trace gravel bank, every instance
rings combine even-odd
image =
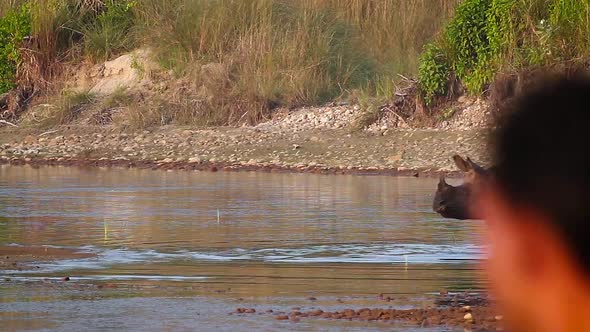
[[[257,126],[236,128],[225,127],[201,129],[175,126],[167,126],[132,133],[122,132],[111,126],[93,126],[83,121],[46,132],[29,128],[0,127],[0,163],[45,165],[43,164],[114,166],[202,170],[248,170],[307,171],[333,173],[374,173],[403,174],[415,172],[430,173],[455,171],[450,156],[456,153],[469,156],[476,161],[487,165],[485,150],[485,138],[490,116],[487,106],[480,100],[464,99],[447,120],[438,123],[437,128],[413,129],[410,122],[402,122],[392,113],[383,113],[380,120],[362,130],[353,130],[355,120],[362,116],[362,111],[358,106],[348,105],[279,111],[274,118]]]
[[[297,323],[313,319],[358,321],[373,322],[402,322],[409,326],[424,327],[437,327],[462,328],[467,331],[494,331],[503,330],[504,320],[495,307],[495,303],[489,299],[487,295],[482,293],[461,293],[457,294],[444,294],[436,295],[433,303],[422,308],[396,309],[394,305],[375,307],[356,308],[352,306],[344,306],[339,310],[323,310],[317,307],[306,309],[298,307],[292,308],[291,311],[271,310],[262,311],[255,308],[238,308],[231,314],[244,315],[252,314],[263,315],[272,315],[275,320]],[[391,301],[391,297],[384,298],[381,294],[381,299],[387,302]]]
[[[455,153],[471,156],[474,160],[486,163],[484,148],[486,130],[395,129],[373,132],[366,131],[353,133],[346,129],[313,129],[298,131],[271,131],[258,128],[218,128],[202,130],[174,127],[163,127],[156,130],[132,134],[122,133],[110,133],[99,128],[62,128],[56,132],[48,134],[29,132],[26,136],[22,131],[4,132],[0,138],[0,163],[65,164],[84,163],[88,165],[144,166],[152,168],[227,169],[248,169],[267,168],[304,171],[383,172],[387,173],[417,171],[428,173],[454,170],[450,156]]]

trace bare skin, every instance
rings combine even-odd
[[[492,290],[500,301],[499,304],[509,323],[517,330],[526,331],[569,332],[590,331],[590,282],[586,272],[582,271],[566,244],[557,231],[551,227],[545,216],[538,211],[511,203],[495,188],[489,188],[481,195],[480,207],[488,225],[487,240],[492,254],[486,265],[486,269],[491,277]]]

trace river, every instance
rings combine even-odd
[[[87,257],[36,263],[35,270],[0,269],[0,325],[10,330],[48,330],[65,331],[98,330],[166,331],[333,330],[361,331],[403,329],[408,327],[388,323],[336,321],[309,318],[298,323],[278,321],[271,315],[233,315],[237,307],[256,307],[256,311],[323,308],[361,307],[375,305],[380,292],[392,298],[386,305],[397,308],[419,306],[440,290],[460,291],[483,288],[476,262],[484,253],[479,245],[482,227],[480,222],[443,219],[430,210],[436,179],[426,178],[230,172],[200,172],[48,167],[36,168],[2,166],[0,170],[0,246],[37,246],[68,248],[91,254]]]

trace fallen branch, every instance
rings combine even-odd
[[[5,120],[0,120],[0,124],[4,124],[9,125],[14,127],[18,127],[19,126],[15,124],[7,121]]]
[[[398,74],[399,77],[401,77],[403,81],[411,83],[415,83],[417,82],[416,79],[412,79],[405,76],[401,74]]]
[[[40,137],[54,133],[60,131],[58,130],[50,130],[52,131],[48,131],[43,133],[39,135],[38,136]]]
[[[404,120],[402,116],[401,116],[390,107],[385,107],[381,110],[383,110],[392,114],[396,116],[406,127],[411,129],[412,127]]]
[[[399,114],[392,110],[389,111],[398,118],[406,127],[411,129],[412,128]]]

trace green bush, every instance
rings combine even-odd
[[[134,42],[130,33],[134,24],[135,15],[132,8],[136,5],[136,1],[120,0],[112,0],[107,2],[104,10],[89,24],[84,29],[84,44],[86,54],[96,61],[103,61],[107,60],[112,56],[130,50],[134,47]]]
[[[492,0],[486,14],[486,24],[485,31],[489,45],[489,52],[495,57],[499,57],[502,53],[511,51],[512,47],[517,47],[514,43],[515,37],[515,32],[519,30],[518,26],[519,22],[514,22],[514,18],[516,15],[516,9],[517,1],[511,0]]]
[[[426,103],[430,104],[435,96],[444,94],[449,83],[451,70],[459,80],[460,80],[470,93],[480,93],[487,82],[493,77],[494,69],[495,54],[503,49],[503,38],[506,34],[504,24],[503,16],[495,14],[501,9],[504,2],[515,2],[511,0],[467,0],[458,6],[453,18],[446,27],[442,37],[436,42],[425,49],[420,59],[419,70],[419,81],[421,91]],[[502,26],[498,27],[499,22]]]
[[[501,55],[508,50],[513,32],[512,19],[513,15],[512,11],[517,1],[513,0],[467,0],[457,8],[456,15],[446,28],[445,36],[452,59],[452,68],[456,75],[471,94],[480,94],[487,84],[492,80],[501,61]]]
[[[420,89],[423,97],[427,105],[431,104],[435,96],[440,95],[444,95],[446,92],[449,80],[450,70],[446,56],[441,48],[435,44],[432,43],[427,45],[420,59],[420,64],[418,70],[418,77],[420,84]]]
[[[590,59],[590,0],[465,0],[457,9],[455,15],[445,28],[443,35],[436,43],[447,59],[450,69],[470,94],[481,94],[499,71],[518,71],[534,66],[550,66],[563,63],[583,63]],[[419,77],[423,95],[430,95],[434,91],[431,82],[441,78],[425,71]],[[431,49],[426,49],[422,57],[420,67],[428,68],[432,63]],[[443,90],[437,90],[436,94],[444,94]],[[439,81],[438,86],[443,86]]]
[[[26,4],[15,10],[10,10],[2,17],[0,17],[0,93],[3,93],[13,88],[15,84],[14,80],[17,67],[20,61],[19,49],[25,37],[29,35],[31,30],[31,24],[29,8]]]
[[[491,0],[467,0],[457,7],[454,19],[447,26],[445,36],[451,56],[453,69],[461,80],[468,78],[476,67],[479,61],[489,53],[489,43],[486,29],[487,19],[487,12],[491,4]]]

